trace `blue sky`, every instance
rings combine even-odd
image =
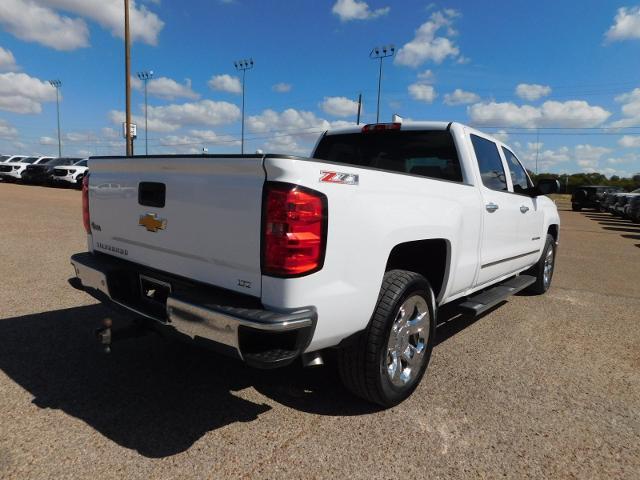
[[[205,147],[212,153],[239,152],[241,87],[232,61],[252,57],[256,67],[247,73],[246,150],[307,154],[321,130],[355,121],[355,100],[360,92],[364,99],[363,122],[374,122],[378,64],[368,57],[373,46],[395,44],[397,55],[384,61],[381,119],[388,122],[393,112],[415,120],[453,120],[468,123],[505,138],[532,171],[537,156],[539,171],[573,172],[599,171],[609,175],[628,175],[640,171],[640,4],[613,0],[550,1],[438,2],[407,0],[235,0],[131,1],[132,71],[154,70],[154,79],[149,82],[149,153],[198,153]],[[57,78],[63,81],[61,111],[65,155],[122,154],[121,123],[124,109],[124,72],[121,0],[3,0],[0,9],[0,152],[53,154],[57,152],[55,91],[46,81]],[[135,153],[144,153],[143,98],[140,83],[134,78],[132,108],[139,129]]]

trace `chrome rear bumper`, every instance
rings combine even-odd
[[[261,308],[247,308],[216,303],[201,303],[188,297],[188,294],[172,293],[167,297],[164,318],[132,302],[125,301],[112,294],[113,282],[117,281],[118,274],[126,269],[127,273],[137,274],[136,265],[105,255],[97,256],[87,252],[73,255],[70,259],[77,278],[87,293],[99,292],[96,298],[110,301],[134,314],[154,320],[161,324],[193,339],[202,338],[234,349],[239,357],[248,363],[263,367],[278,366],[287,364],[302,353],[311,339],[317,316],[315,308],[309,307],[286,311],[274,311]],[[270,338],[266,345],[261,351],[261,334]],[[207,295],[199,294],[199,301]],[[277,335],[282,333],[280,344]]]

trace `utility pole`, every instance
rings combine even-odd
[[[538,175],[538,165],[539,149],[540,145],[539,140],[539,128],[537,128],[536,131],[536,157],[535,161],[536,167],[536,175]]]
[[[147,84],[148,80],[152,79],[154,72],[152,71],[145,71],[137,73],[138,78],[144,82],[144,90],[145,112],[145,155],[148,155],[148,131],[147,108]]]
[[[395,45],[387,45],[389,46],[375,47],[373,48],[369,55],[371,59],[379,59],[379,72],[378,85],[377,106],[376,123],[379,123],[380,97],[381,91],[382,65],[384,57],[385,58],[394,56],[395,52]]]
[[[361,112],[362,102],[362,94],[360,93],[358,97],[358,101],[357,118],[357,125],[361,124],[360,123]]]
[[[61,139],[60,118],[59,95],[59,90],[62,84],[61,80],[50,80],[49,82],[51,86],[53,86],[56,90],[56,94],[57,116],[57,125],[58,145],[58,149],[59,157],[62,157]]]
[[[253,68],[254,64],[253,60],[251,58],[247,60],[240,60],[233,63],[237,71],[242,71],[242,111],[241,144],[241,154],[245,153],[244,152],[244,131],[245,119],[244,121],[245,113],[245,77],[246,71]]]
[[[133,156],[133,140],[131,134],[131,113],[130,90],[130,47],[129,24],[129,0],[124,0],[124,7],[125,11],[124,14],[125,52],[125,69],[126,111],[126,156]]]

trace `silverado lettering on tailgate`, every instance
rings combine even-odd
[[[111,252],[126,256],[128,255],[128,250],[121,248],[101,243],[102,242],[97,242],[96,244],[97,248],[110,252]]]

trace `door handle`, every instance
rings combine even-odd
[[[521,214],[522,212],[523,214],[527,212],[528,210],[529,212],[529,208],[528,207],[523,205],[523,206],[520,207]]]
[[[485,207],[488,212],[492,213],[499,209],[499,206],[496,204],[492,202],[487,204],[486,205]]]

